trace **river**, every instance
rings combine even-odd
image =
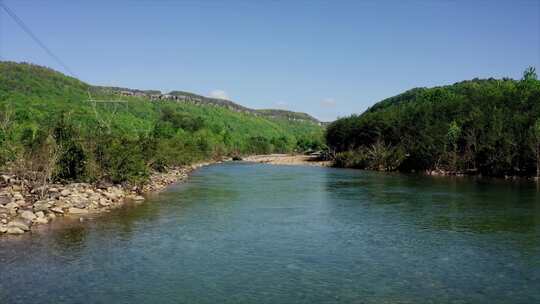
[[[162,193],[151,195],[145,203],[127,206],[91,220],[66,224],[16,238],[0,238],[0,303],[502,303],[540,303],[540,195],[534,183],[525,183],[395,174],[301,166],[276,166],[241,162],[208,166],[196,171],[187,182],[172,186]]]

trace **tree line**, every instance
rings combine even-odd
[[[430,88],[416,88],[379,102],[362,114],[339,119],[328,126],[325,137],[329,147],[336,152],[335,164],[339,166],[389,171],[396,170],[409,172],[430,171],[437,171],[448,174],[477,174],[489,176],[540,176],[540,83],[534,68],[530,67],[524,71],[522,79],[514,80],[508,78],[498,79],[476,79],[456,83],[452,85]]]

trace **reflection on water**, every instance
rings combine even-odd
[[[148,202],[120,209],[90,221],[74,222],[43,232],[14,239],[0,239],[0,303],[364,303],[534,303],[540,301],[540,196],[534,184],[464,179],[442,178],[308,167],[283,167],[255,164],[235,163],[208,167],[196,172],[187,183],[172,187],[166,192],[151,196]]]

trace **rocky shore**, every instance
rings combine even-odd
[[[248,156],[242,159],[245,161],[261,163],[265,163],[279,165],[300,165],[323,166],[331,166],[332,161],[323,161],[319,160],[316,156],[306,155],[300,155],[278,154],[272,154],[268,155],[258,155]]]
[[[190,166],[172,169],[164,173],[154,172],[151,176],[149,182],[140,189],[136,187],[132,187],[102,183],[93,184],[83,183],[57,184],[49,184],[37,189],[29,189],[25,180],[9,175],[0,175],[0,236],[6,234],[12,235],[23,234],[33,230],[35,226],[47,224],[62,217],[84,217],[85,215],[106,212],[114,208],[118,208],[128,201],[144,201],[143,193],[160,191],[169,185],[186,179],[189,173],[198,168],[211,163],[200,163]]]

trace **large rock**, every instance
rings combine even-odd
[[[20,192],[14,192],[13,195],[12,194],[14,200],[24,200],[24,198]]]
[[[67,189],[65,189],[61,191],[60,194],[65,197],[66,196],[70,195],[71,192]]]
[[[27,231],[29,230],[29,226],[24,222],[21,220],[16,219],[8,223],[7,226],[8,230],[10,228],[17,228],[21,229],[25,231]]]
[[[105,197],[109,199],[109,200],[116,201],[118,198],[117,194],[111,191],[108,191],[103,193]]]
[[[104,190],[109,188],[113,186],[112,184],[107,182],[101,181],[99,182],[98,182],[96,186],[98,189],[102,189]]]
[[[24,234],[25,230],[22,229],[18,227],[9,227],[6,229],[6,233],[9,234],[15,235]]]
[[[99,200],[99,204],[101,207],[105,207],[110,205],[110,203],[104,198],[100,198]]]
[[[100,200],[101,198],[101,196],[96,194],[93,195],[88,198],[91,201],[96,201],[96,202]]]
[[[11,182],[13,178],[12,176],[6,175],[0,175],[0,180],[6,183],[11,183]]]
[[[11,199],[7,196],[0,196],[0,205],[2,205],[7,204],[11,202]]]
[[[20,216],[23,219],[29,221],[31,221],[36,218],[36,215],[31,211],[26,210],[22,212]]]
[[[72,207],[72,206],[71,202],[63,200],[58,201],[54,202],[55,207],[61,208],[63,209],[67,208]]]
[[[43,211],[47,211],[51,205],[49,202],[41,201],[37,201],[39,202],[34,203],[33,207],[34,211],[38,212]]]
[[[33,222],[36,224],[46,224],[48,223],[48,219],[45,217],[38,217],[33,220]]]
[[[7,204],[6,203],[5,208],[7,208],[9,210],[13,210],[18,208],[20,206],[15,202],[11,202]]]
[[[68,209],[68,213],[73,214],[87,214],[88,212],[88,210],[79,208],[72,207]]]
[[[50,209],[51,211],[56,213],[63,214],[64,212],[62,208],[58,207],[54,207]]]
[[[73,206],[77,208],[83,209],[84,208],[89,204],[89,200],[87,198],[78,196],[73,196],[75,197],[71,197],[71,201]]]
[[[23,207],[28,205],[26,201],[22,200],[17,200],[16,203],[19,207]]]

